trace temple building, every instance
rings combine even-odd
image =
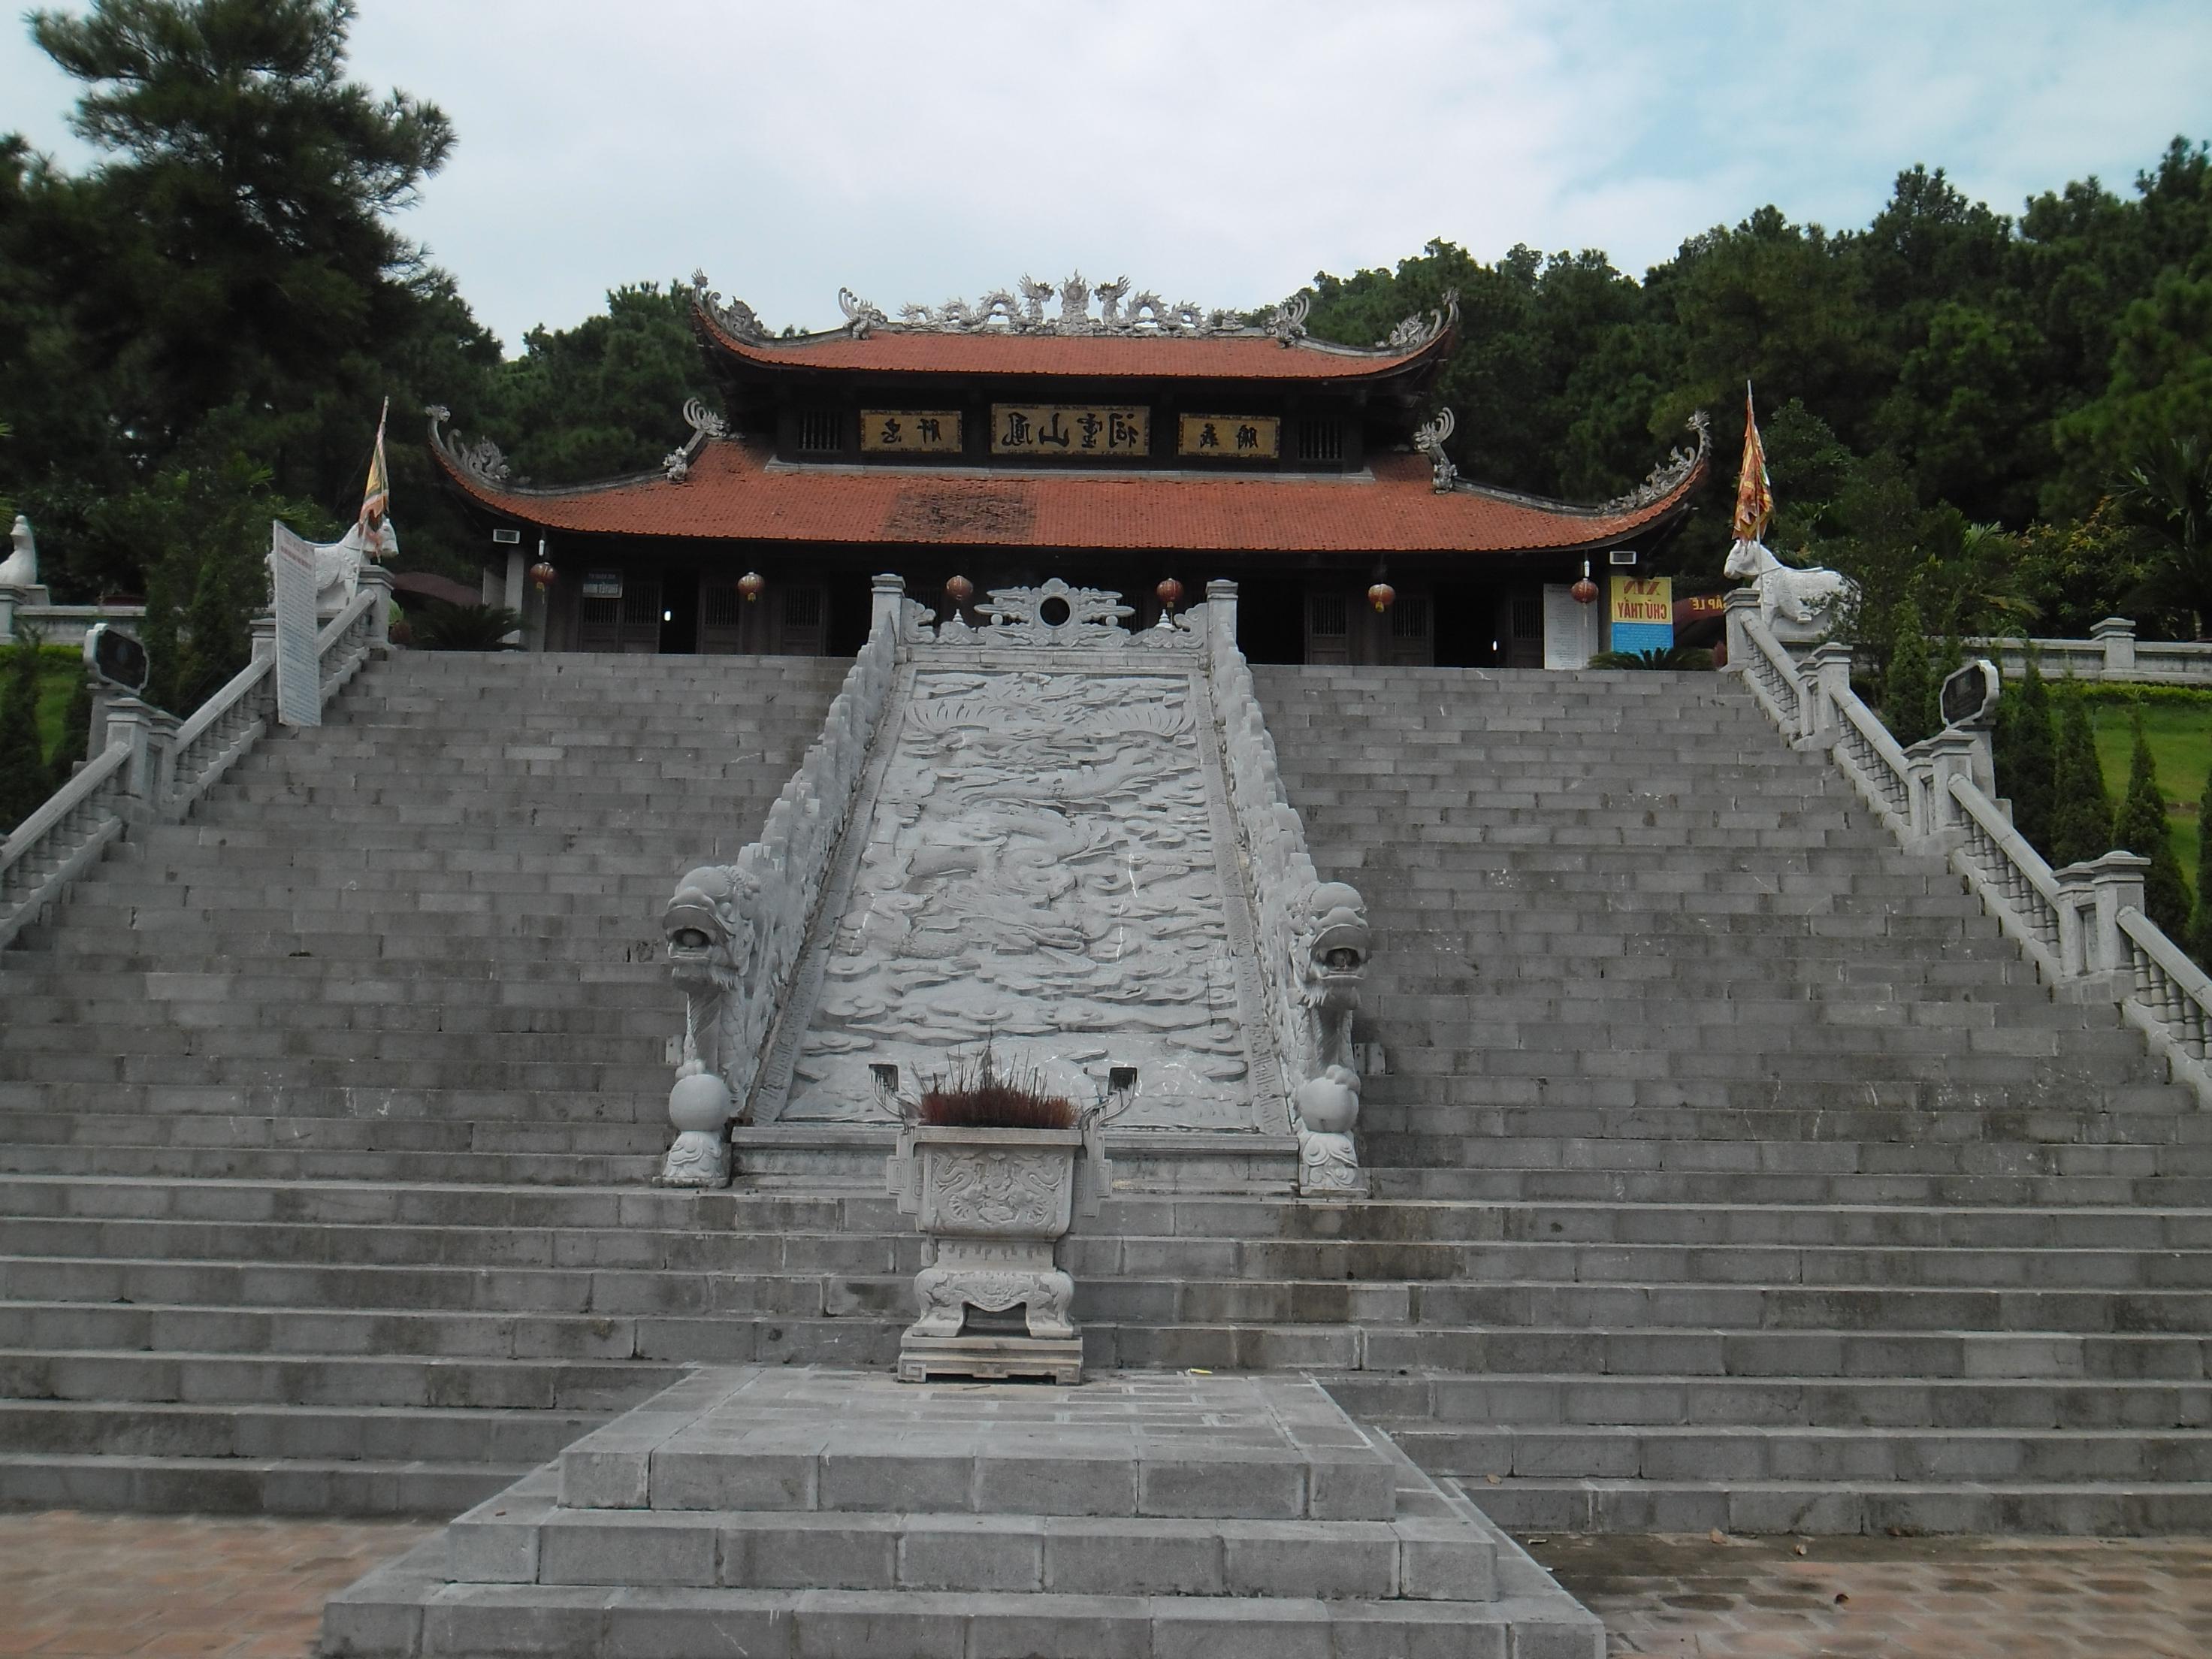
[[[946,582],[963,578],[975,592],[1051,578],[1123,592],[1153,621],[1169,578],[1194,599],[1213,578],[1238,582],[1240,643],[1255,661],[1576,667],[1605,644],[1605,605],[1577,601],[1579,580],[1632,574],[1680,524],[1708,459],[1704,427],[1630,495],[1595,507],[1547,501],[1463,480],[1444,452],[1453,420],[1432,398],[1458,326],[1456,297],[1363,349],[1311,338],[1302,295],[1254,321],[1076,278],[889,316],[842,289],[844,327],[804,336],[771,336],[742,301],[724,301],[699,278],[693,323],[722,393],[723,412],[689,405],[690,437],[655,471],[580,486],[537,488],[514,480],[492,441],[464,441],[432,410],[435,459],[487,533],[486,599],[525,611],[532,647],[565,652],[851,654],[866,635],[871,574],[894,570],[915,597],[947,608]]]

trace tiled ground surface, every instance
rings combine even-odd
[[[2201,1659],[2212,1653],[2212,1538],[2122,1541],[1986,1538],[1714,1539],[1698,1536],[1535,1536],[1522,1540],[1568,1589],[1606,1620],[1611,1654],[1813,1659],[1814,1656],[1927,1656],[1933,1659]]]
[[[1531,1551],[1607,1620],[1613,1655],[1743,1656],[1768,1659],[1870,1656],[1882,1659],[2198,1659],[2212,1651],[2212,1538],[2118,1542],[2002,1539],[1811,1539],[1800,1557],[1791,1540],[1539,1536]],[[226,1659],[302,1659],[311,1650],[324,1597],[434,1529],[424,1524],[96,1516],[58,1512],[0,1516],[0,1655],[58,1659],[222,1656]]]
[[[400,1553],[435,1528],[423,1523],[115,1516],[50,1512],[0,1516],[0,1656],[38,1655],[40,1659],[117,1659],[123,1655],[161,1659],[221,1655],[225,1659],[301,1659],[312,1650],[324,1600],[386,1559]]]

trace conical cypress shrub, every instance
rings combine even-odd
[[[1929,655],[1921,612],[1916,599],[1909,592],[1893,610],[1893,643],[1883,687],[1883,718],[1899,743],[1908,746],[1931,734],[1938,726],[1929,722],[1932,697]]]
[[[15,828],[42,804],[51,793],[37,722],[40,653],[35,641],[15,645],[0,676],[0,836]]]
[[[2094,732],[2087,707],[2079,684],[2069,679],[2059,693],[2059,738],[2056,759],[2050,843],[2045,853],[2054,867],[2097,858],[2110,849],[2112,807],[2095,750]]]
[[[2030,651],[2022,677],[2007,689],[2000,704],[1996,744],[1996,763],[1999,791],[2010,799],[2014,825],[2031,843],[2041,848],[2049,846],[2057,741],[2048,687],[2040,672],[2037,653]]]
[[[2189,894],[2172,846],[2166,805],[2156,781],[2154,759],[2145,735],[2139,708],[2133,714],[2133,745],[2128,787],[2112,828],[2113,846],[2151,859],[2150,867],[2145,874],[2145,913],[2172,938],[2183,935],[2190,918]]]
[[[2212,969],[2212,902],[2208,902],[2207,889],[2212,883],[2212,771],[2209,771],[2199,804],[2197,827],[2199,860],[2197,869],[2197,897],[2187,944],[2188,950],[2201,965]]]

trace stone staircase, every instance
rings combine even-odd
[[[143,1508],[447,1510],[543,1458],[654,1380],[588,1364],[616,1345],[559,1272],[546,1231],[526,1224],[539,1183],[619,1183],[619,1191],[550,1196],[568,1267],[615,1266],[645,1242],[623,1206],[658,1201],[647,1182],[665,1146],[671,1005],[656,918],[677,874],[744,844],[817,731],[847,665],[813,659],[406,654],[369,670],[309,732],[266,738],[185,824],[140,830],[0,966],[0,1501]]]
[[[1336,1379],[1340,1398],[1511,1527],[1613,1529],[2157,1531],[2212,1521],[2212,1126],[2108,1007],[2055,1002],[1939,860],[1906,859],[1822,757],[1793,753],[1730,681],[1699,676],[1268,669],[1257,676],[1291,788],[1323,871],[1359,884],[1377,930],[1368,1000],[1391,1074],[1369,1081],[1361,1129],[1378,1204],[1450,1264],[1411,1283],[1404,1321],[1366,1328],[1362,1375]]]
[[[1727,679],[1318,669],[1260,671],[1280,753],[1324,871],[1359,883],[1379,933],[1365,1027],[1391,1068],[1369,1083],[1361,1136],[1375,1195],[1342,1206],[1268,1198],[1117,1197],[1064,1245],[1093,1366],[1304,1370],[1508,1526],[2153,1530],[2212,1527],[2207,1124],[2107,1009],[2056,1004],[1937,864],[1904,859],[1820,757],[1792,753]],[[675,872],[747,841],[819,721],[842,665],[594,658],[441,659],[406,653],[366,675],[322,732],[272,740],[186,824],[137,842],[0,972],[0,1503],[454,1515],[696,1364],[890,1365],[921,1243],[881,1190],[653,1189],[675,1011],[653,925]]]

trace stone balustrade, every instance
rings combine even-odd
[[[2212,981],[2149,918],[2143,908],[2146,858],[2122,850],[2055,870],[2012,825],[2008,806],[1997,798],[1986,723],[1953,726],[1910,747],[1902,746],[1850,687],[1850,647],[1827,642],[1799,664],[1760,620],[1755,595],[1741,589],[1728,595],[1729,672],[1738,674],[1784,734],[1801,747],[1824,749],[1907,851],[1945,857],[2059,994],[2072,999],[2111,998],[2166,1060],[2173,1079],[2193,1088],[2203,1103],[2212,1107],[2212,1068],[2206,1064],[2206,1036],[2212,1028]],[[2120,639],[2117,618],[2103,636],[2109,644]]]

